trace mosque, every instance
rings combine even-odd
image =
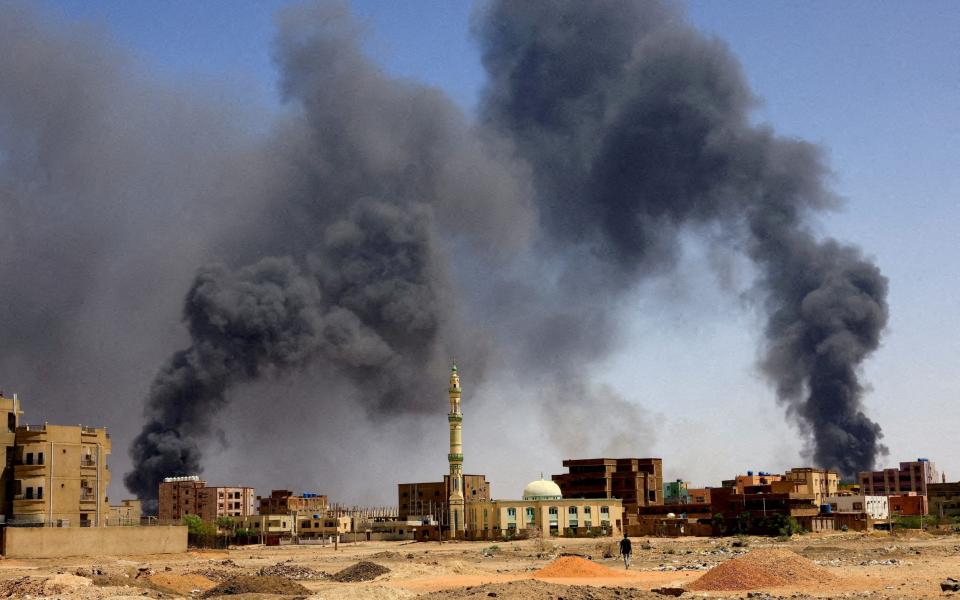
[[[463,415],[461,407],[462,390],[458,369],[455,363],[451,369],[449,385],[449,410],[448,417],[450,444],[448,456],[449,473],[440,484],[400,484],[401,513],[410,503],[411,490],[428,485],[438,495],[441,488],[448,494],[446,506],[435,512],[446,513],[447,518],[441,520],[445,529],[443,535],[451,539],[498,539],[504,537],[527,537],[542,531],[544,536],[578,536],[623,535],[623,505],[620,499],[563,498],[560,487],[552,481],[541,478],[528,484],[524,489],[520,500],[491,500],[485,477],[481,475],[463,475],[463,448],[462,437]]]

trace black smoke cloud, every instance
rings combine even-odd
[[[643,409],[591,379],[594,366],[622,346],[617,326],[625,301],[652,277],[672,271],[687,233],[750,258],[757,267],[756,293],[769,317],[760,366],[812,442],[817,462],[849,472],[872,465],[881,448],[879,427],[864,416],[858,368],[877,346],[886,320],[886,280],[856,249],[816,237],[811,217],[838,204],[824,184],[826,169],[817,148],[749,124],[754,101],[735,60],[722,43],[690,29],[674,5],[652,2],[531,2],[481,4],[474,23],[489,78],[477,122],[471,122],[438,89],[388,77],[362,53],[362,34],[345,5],[327,2],[284,9],[278,16],[274,53],[286,108],[277,116],[244,106],[239,90],[164,82],[95,31],[58,23],[22,4],[0,7],[0,273],[6,282],[0,326],[6,349],[0,360],[4,380],[36,397],[69,398],[55,415],[73,421],[95,414],[126,414],[147,389],[145,424],[121,418],[114,440],[135,438],[126,485],[144,499],[154,498],[159,478],[200,472],[227,407],[243,389],[303,377],[331,384],[295,394],[316,403],[303,411],[321,421],[325,406],[366,413],[375,421],[435,408],[450,356],[467,363],[472,387],[486,376],[522,400],[542,401],[546,424],[562,434],[565,452],[634,453],[652,434]],[[261,135],[248,133],[251,119],[269,124]],[[568,416],[583,414],[588,424],[571,428]]]
[[[831,240],[819,241],[808,231],[810,214],[837,203],[823,184],[825,169],[815,146],[778,137],[748,121],[753,99],[737,63],[723,43],[692,30],[673,6],[654,2],[572,1],[491,2],[480,11],[475,27],[490,80],[482,108],[484,122],[515,142],[518,154],[532,165],[540,219],[553,252],[563,257],[564,298],[583,295],[582,281],[592,281],[585,293],[595,297],[599,287],[614,297],[632,289],[644,275],[669,269],[675,263],[683,230],[698,231],[718,244],[731,244],[745,251],[759,269],[758,286],[768,317],[761,367],[802,427],[811,433],[816,463],[850,476],[870,467],[882,451],[880,427],[864,415],[858,371],[864,359],[878,347],[887,318],[885,277],[855,249]],[[566,329],[576,335],[573,351],[590,347],[582,331],[606,336],[611,326]]]

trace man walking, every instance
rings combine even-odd
[[[632,544],[625,532],[623,538],[619,544],[619,550],[622,557],[625,565],[625,569],[629,569],[631,559],[632,549]]]

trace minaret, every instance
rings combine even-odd
[[[464,516],[463,477],[462,465],[463,461],[462,438],[461,387],[456,363],[454,363],[451,369],[449,392],[450,410],[448,417],[450,432],[450,450],[448,456],[450,471],[449,524],[451,540],[459,537],[465,529]]]

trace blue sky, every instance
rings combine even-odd
[[[699,28],[725,40],[739,58],[760,104],[754,117],[784,134],[823,144],[834,171],[834,188],[848,200],[842,211],[822,218],[823,232],[859,245],[875,258],[891,281],[891,322],[882,348],[867,364],[866,375],[872,386],[867,402],[870,414],[884,425],[891,463],[928,455],[953,479],[960,477],[960,446],[953,441],[960,418],[960,250],[960,13],[950,1],[747,2],[696,0],[687,4],[689,20]],[[719,484],[708,477],[711,469],[777,469],[797,465],[801,444],[752,368],[756,344],[756,319],[720,293],[692,294],[687,307],[664,312],[654,292],[637,300],[635,318],[629,324],[638,341],[606,364],[606,382],[625,390],[644,390],[631,399],[644,404],[664,424],[649,450],[665,456],[668,476],[684,477],[703,484]],[[50,1],[51,11],[92,22],[167,76],[231,81],[244,90],[253,106],[270,111],[278,107],[270,48],[274,11],[285,2],[98,0]],[[350,4],[368,25],[368,52],[387,72],[440,86],[469,114],[484,80],[476,48],[468,33],[472,3],[443,0],[356,0]],[[731,456],[711,462],[697,459],[699,443],[726,443]],[[695,273],[699,257],[693,252],[686,268]],[[674,374],[700,372],[692,381]]]

